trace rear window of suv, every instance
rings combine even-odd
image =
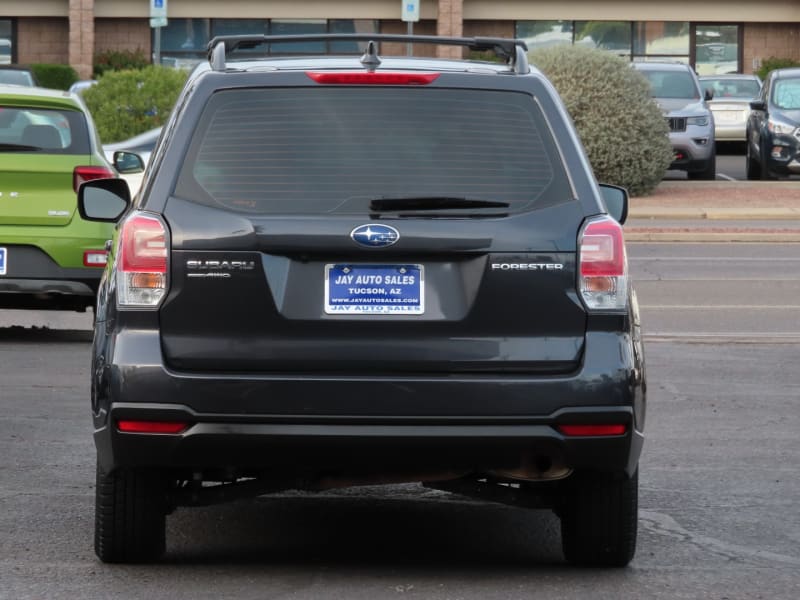
[[[508,213],[570,201],[573,197],[563,163],[540,108],[530,94],[484,90],[399,88],[330,88],[275,88],[218,91],[208,103],[191,142],[175,192],[177,196],[201,203],[249,213],[281,214],[363,213],[371,200],[385,198],[431,197],[465,198],[509,203]]]
[[[90,145],[88,128],[85,116],[80,111],[0,105],[0,152],[29,152],[33,153],[81,155],[90,153]]]

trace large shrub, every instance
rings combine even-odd
[[[187,76],[186,71],[155,66],[149,66],[143,69],[107,72],[96,85],[82,92],[84,99],[91,112],[103,144],[123,140],[161,125],[166,121]]]
[[[800,62],[793,59],[786,58],[770,57],[762,61],[760,67],[755,73],[764,81],[770,72],[773,70],[781,68],[800,67]]]
[[[644,77],[632,68],[628,62],[607,52],[576,46],[558,46],[532,52],[530,59],[551,81],[561,96],[581,138],[598,181],[623,186],[633,195],[644,195],[653,191],[663,177],[673,158],[666,121],[660,109],[650,95],[650,87]]]
[[[146,67],[152,63],[142,49],[135,50],[106,50],[95,55],[94,60],[94,77],[98,78],[109,71],[141,69]]]
[[[68,90],[71,85],[79,79],[77,72],[71,66],[60,64],[37,63],[30,66],[31,70],[37,79],[38,85],[42,87],[63,90]]]

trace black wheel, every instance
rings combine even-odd
[[[687,172],[688,179],[693,180],[716,180],[716,154],[712,155],[704,170],[693,172]]]
[[[767,162],[767,154],[764,148],[762,146],[760,149],[760,170],[761,180],[774,180],[778,178],[770,172]]]
[[[746,178],[749,180],[757,180],[761,178],[761,167],[760,156],[758,159],[753,157],[752,154],[751,142],[748,138],[746,142]]]
[[[559,512],[561,520],[562,546],[565,557],[572,564],[590,566],[625,567],[634,556],[636,544],[638,515],[638,472],[629,478],[621,474],[575,474],[566,482],[567,492]]]
[[[110,474],[103,473],[98,464],[97,470],[95,518],[95,551],[100,561],[114,563],[152,561],[161,556],[165,549],[165,538],[167,503],[167,480],[157,472],[144,470],[120,469]]]

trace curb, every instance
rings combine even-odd
[[[800,243],[800,230],[782,229],[751,229],[699,228],[693,229],[646,227],[631,227],[624,230],[625,240],[631,242],[738,242],[761,243]]]
[[[800,220],[800,208],[792,207],[731,208],[683,207],[667,207],[631,208],[628,215],[628,219],[670,219],[715,220]]]

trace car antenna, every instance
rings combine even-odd
[[[369,72],[374,72],[381,63],[381,61],[377,53],[377,45],[373,40],[368,41],[366,52],[361,57],[360,61]]]

